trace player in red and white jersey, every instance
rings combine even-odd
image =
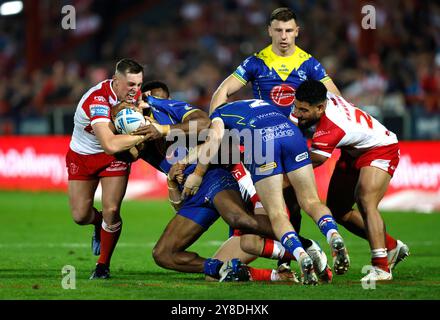
[[[296,106],[294,115],[298,120],[299,127],[304,130],[316,124],[316,129],[312,139],[311,156],[314,167],[321,165],[329,158],[335,148],[341,149],[341,155],[337,163],[330,182],[327,199],[327,204],[337,221],[355,234],[368,240],[370,244],[373,267],[368,275],[364,277],[361,281],[380,280],[392,280],[391,272],[395,265],[409,254],[409,248],[399,240],[394,239],[385,232],[385,226],[382,218],[378,210],[378,205],[385,193],[399,161],[399,147],[396,135],[367,113],[357,108],[341,97],[330,93],[321,82],[313,80],[307,80],[300,85],[296,93]],[[359,211],[353,209],[353,205],[356,201]]]
[[[94,254],[99,256],[96,266],[91,278],[107,278],[111,275],[109,269],[111,256],[121,233],[122,221],[120,215],[121,203],[125,194],[129,175],[130,164],[116,159],[114,154],[128,149],[144,141],[146,136],[116,135],[116,131],[111,119],[111,108],[120,102],[134,102],[139,93],[143,78],[143,67],[131,59],[123,59],[116,64],[116,70],[112,79],[106,80],[98,84],[85,93],[78,104],[74,118],[74,129],[66,159],[66,164],[68,171],[68,189],[69,199],[73,220],[80,225],[95,224],[95,230],[92,240],[92,250]],[[101,183],[102,191],[102,213],[94,207],[94,196],[99,183]]]

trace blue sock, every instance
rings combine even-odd
[[[223,264],[223,262],[217,259],[209,258],[205,260],[204,265],[204,274],[215,278],[218,279],[220,278],[219,273],[219,271]]]
[[[321,232],[327,239],[328,242],[330,238],[330,237],[333,232],[338,231],[338,228],[336,223],[334,219],[331,215],[326,215],[322,217],[321,217],[317,223],[318,226]]]
[[[290,231],[286,233],[281,237],[281,242],[288,252],[295,256],[295,257],[299,262],[299,257],[301,253],[305,252],[299,239],[298,234],[294,231]]]

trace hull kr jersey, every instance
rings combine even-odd
[[[246,59],[236,70],[232,75],[245,85],[247,82],[251,82],[253,91],[254,98],[264,100],[279,108],[279,109],[285,116],[289,117],[295,98],[295,92],[297,87],[304,81],[310,79],[316,80],[324,82],[330,80],[325,70],[319,62],[309,54],[297,46],[293,55],[286,57],[282,57],[275,54],[272,50],[272,45],[269,46],[252,56]]]
[[[104,151],[94,133],[92,126],[93,124],[101,122],[111,122],[111,108],[119,102],[117,97],[112,87],[113,80],[109,79],[99,83],[84,94],[78,104],[74,117],[74,128],[70,145],[70,147],[74,152],[85,155],[101,153]],[[138,91],[133,99],[132,104],[136,101],[140,95],[140,91]]]
[[[311,151],[317,153],[326,157],[330,157],[335,148],[340,148],[349,154],[353,157],[357,157],[363,154],[363,153],[376,147],[382,147],[398,143],[396,135],[367,113],[355,107],[340,96],[327,92],[327,103],[325,113],[318,122],[317,127],[312,139]]]

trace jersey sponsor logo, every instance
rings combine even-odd
[[[331,132],[327,130],[320,130],[314,133],[316,134],[313,135],[313,139],[316,138],[317,138],[324,135],[330,134]]]
[[[268,163],[263,165],[258,168],[258,170],[260,173],[277,168],[277,163],[275,162],[270,162],[272,163]]]
[[[308,157],[308,152],[303,152],[305,153],[302,153],[296,156],[295,159],[296,162],[300,162],[307,159]]]
[[[187,110],[192,110],[193,108],[189,105],[185,105],[184,109]]]
[[[241,77],[243,77],[246,72],[244,68],[241,66],[240,66],[236,69],[236,73]]]
[[[96,96],[95,95],[94,100],[100,102],[105,102],[103,103],[107,102],[105,98],[102,96]]]
[[[271,100],[277,105],[283,107],[290,107],[293,103],[295,99],[295,89],[292,87],[286,84],[282,84],[272,88],[270,95]]]
[[[110,114],[110,109],[108,106],[102,105],[90,105],[90,112],[91,118],[95,117],[100,116],[108,117]]]

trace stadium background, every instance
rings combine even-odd
[[[9,288],[13,298],[38,298],[38,294],[17,294],[13,289],[19,273],[12,267],[22,260],[21,250],[35,252],[26,243],[38,242],[41,256],[62,241],[57,250],[76,248],[90,261],[85,242],[88,236],[86,228],[77,228],[70,219],[66,195],[66,175],[64,156],[73,127],[73,114],[81,95],[93,85],[111,76],[116,61],[124,57],[136,59],[145,66],[145,79],[161,79],[169,84],[173,98],[187,101],[207,110],[213,91],[245,58],[269,44],[266,28],[267,17],[274,8],[287,5],[297,12],[300,32],[297,44],[319,60],[347,99],[370,113],[397,134],[402,143],[402,160],[381,208],[394,211],[385,216],[406,231],[419,222],[419,242],[435,247],[438,237],[429,227],[439,223],[440,197],[440,5],[434,1],[356,1],[344,0],[322,1],[258,1],[252,0],[192,1],[122,1],[86,0],[68,1],[26,0],[23,11],[13,15],[3,15],[6,1],[0,1],[0,157],[0,214],[6,231],[0,234],[0,255],[13,252],[7,259],[0,259],[0,287]],[[153,243],[173,213],[163,199],[166,195],[165,178],[143,163],[137,162],[134,166],[127,196],[141,201],[127,201],[123,208],[128,221],[139,218],[139,230],[133,231],[133,242],[142,242],[142,233],[149,233]],[[361,7],[370,3],[376,8],[376,30],[361,29]],[[71,4],[76,10],[76,30],[62,29],[62,7]],[[317,171],[321,198],[325,199],[325,191],[334,161]],[[39,230],[42,221],[58,235],[44,243],[47,236],[29,237],[27,225]],[[218,222],[208,239],[219,244],[225,237],[223,222]],[[122,240],[115,253],[117,262],[119,251],[137,249]],[[253,94],[248,86],[233,98],[250,98]],[[150,225],[145,219],[162,215],[163,221]],[[212,255],[214,249],[201,246],[206,255]],[[428,218],[414,213],[435,213]],[[433,259],[439,259],[439,254],[429,252]],[[151,263],[153,270],[167,273]],[[143,256],[151,257],[141,245]],[[11,270],[2,279],[2,270]],[[411,241],[411,231],[403,235]],[[136,268],[146,270],[140,261]],[[56,222],[65,226],[57,231]],[[34,269],[44,269],[45,262]],[[59,275],[61,268],[53,267]],[[69,241],[79,244],[70,247]],[[138,211],[149,211],[144,216]],[[148,226],[157,226],[152,232]],[[74,233],[72,240],[67,236]]]

